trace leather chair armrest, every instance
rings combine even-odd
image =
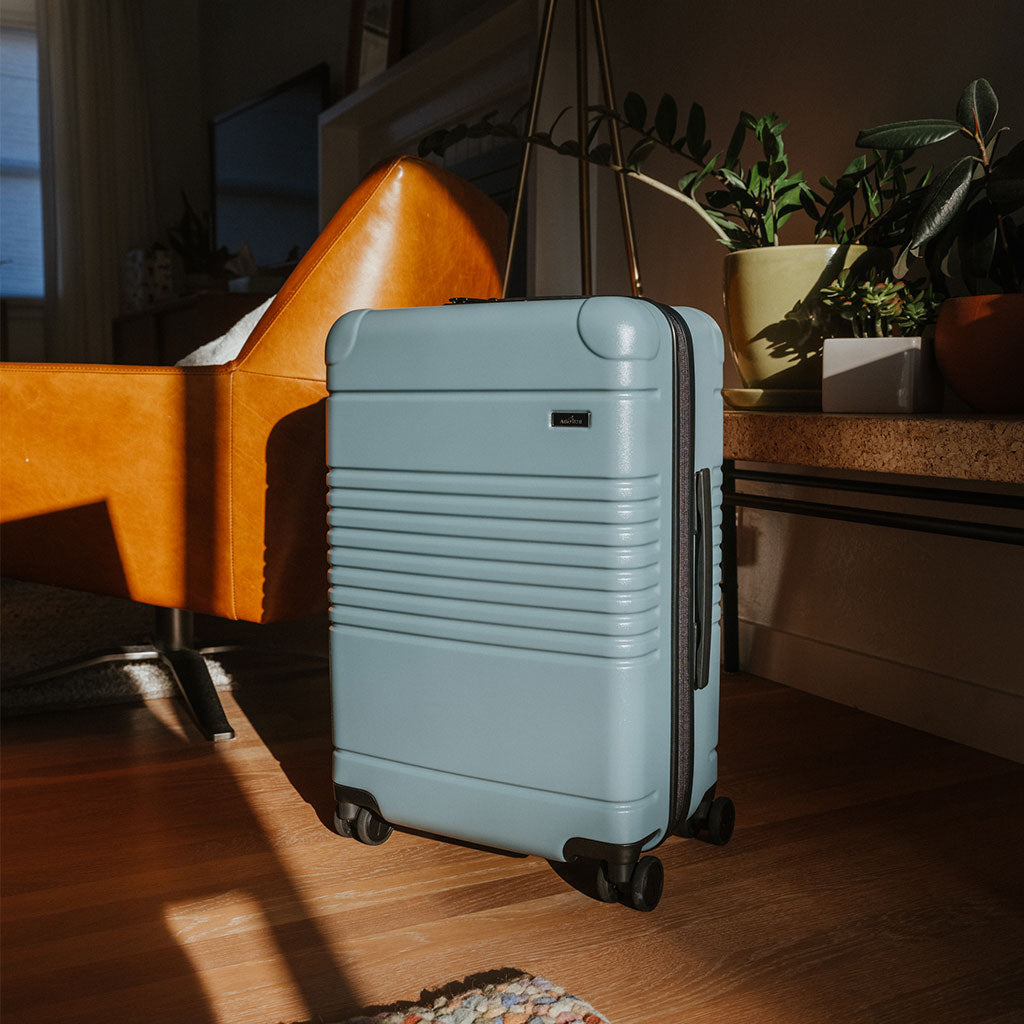
[[[22,579],[105,593],[169,607],[214,606],[228,597],[230,548],[219,539],[230,534],[230,494],[227,467],[222,464],[230,432],[230,374],[217,367],[179,368],[44,364],[4,364],[0,370],[0,521],[3,525],[0,565],[4,572]]]

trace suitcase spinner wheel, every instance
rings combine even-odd
[[[638,911],[645,912],[653,911],[660,901],[664,886],[664,869],[661,860],[654,856],[645,856],[638,861],[633,869],[627,884],[622,886],[616,884],[609,879],[607,866],[603,861],[596,864],[595,879],[597,896],[604,903],[622,903]]]
[[[732,835],[735,823],[735,808],[732,800],[726,797],[718,797],[713,801],[707,820],[707,835],[702,834],[698,837],[714,845],[724,845],[728,843]]]
[[[360,807],[354,818],[345,817],[345,810],[340,804],[336,804],[334,815],[334,829],[340,836],[357,839],[362,844],[372,846],[382,845],[392,835],[393,829],[391,825],[369,808]]]

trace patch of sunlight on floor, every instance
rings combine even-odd
[[[168,698],[155,698],[146,700],[145,707],[147,712],[158,721],[160,725],[176,738],[188,743],[195,742],[195,734],[189,728],[187,724],[189,713],[179,696]],[[133,666],[125,666],[123,671],[129,671]]]
[[[284,1016],[301,1017],[310,1013],[286,957],[282,952],[264,908],[252,894],[241,891],[228,891],[199,899],[168,903],[164,909],[164,917],[169,931],[190,963],[207,1002],[212,1018],[225,1024],[251,1019],[269,1020]]]

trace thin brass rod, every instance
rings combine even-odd
[[[578,165],[579,217],[581,268],[581,293],[586,296],[592,295],[592,260],[591,245],[589,167],[584,157],[587,135],[588,79],[587,44],[587,9],[586,0],[576,0],[576,61],[577,137],[580,148]]]
[[[643,295],[636,245],[635,235],[626,180],[622,174],[616,174],[619,202],[627,259],[633,295],[638,297]],[[607,107],[615,108],[615,101],[604,24],[599,0],[591,0],[595,37],[602,82],[604,103]],[[616,166],[623,167],[623,158],[620,127],[616,119],[609,119],[609,127],[613,157]]]
[[[527,139],[535,132],[542,88],[549,52],[556,0],[547,0],[531,88],[531,103],[526,133]],[[512,265],[520,226],[521,216],[532,147],[531,143],[527,141],[524,145],[510,226],[507,255],[502,288],[502,296],[507,297]]]

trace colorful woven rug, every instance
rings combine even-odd
[[[462,1024],[569,1024],[609,1024],[608,1019],[589,1004],[542,977],[525,974],[511,980],[476,987],[448,996],[439,996],[424,1005],[412,1005],[396,1010],[389,1010],[370,1016],[360,1016],[347,1020],[344,1024]]]

